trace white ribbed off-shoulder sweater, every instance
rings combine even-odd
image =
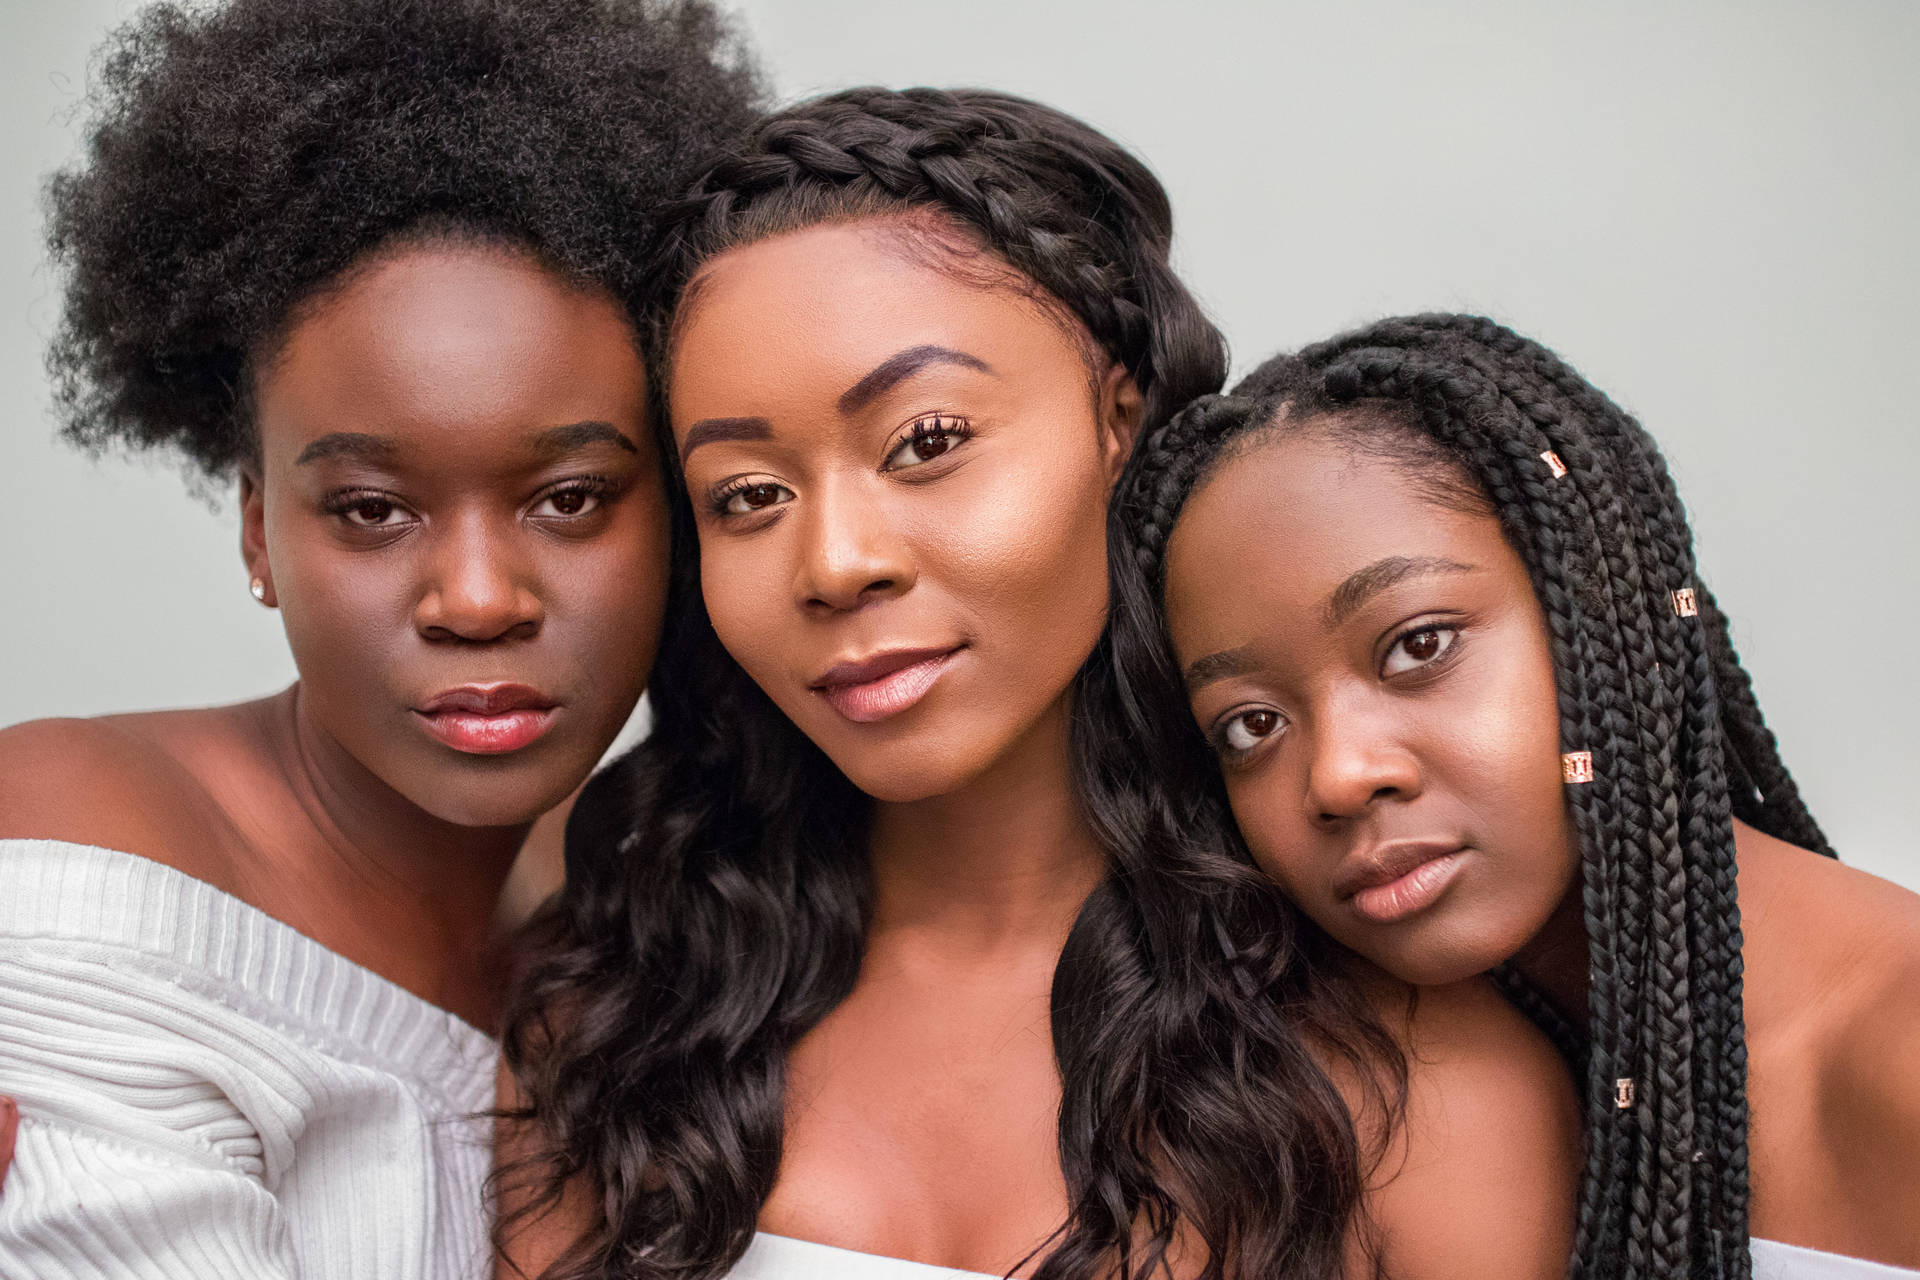
[[[488,1274],[483,1182],[489,1168],[488,1125],[471,1117],[492,1105],[497,1044],[481,1032],[233,897],[173,869],[126,853],[51,841],[0,840],[0,1091],[18,1098],[22,1120],[13,1167],[0,1197],[0,1276],[8,1280],[281,1280],[406,1280]]]

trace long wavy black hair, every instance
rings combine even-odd
[[[787,1052],[852,990],[861,963],[870,902],[869,800],[785,717],[720,646],[701,602],[690,508],[681,492],[669,625],[651,686],[656,723],[649,741],[591,783],[568,826],[566,890],[536,920],[529,962],[510,1009],[504,1047],[535,1123],[535,1214],[567,1185],[592,1189],[585,1233],[551,1276],[720,1277],[746,1248],[781,1163]],[[1056,969],[1051,1015],[1064,1092],[1059,1144],[1072,1208],[1038,1276],[1153,1275],[1176,1236],[1205,1243],[1217,1277],[1240,1257],[1333,1270],[1360,1179],[1347,1111],[1300,1043],[1314,992],[1291,987],[1289,915],[1266,882],[1234,862],[1147,862],[1123,809],[1090,809],[1090,822],[1114,859],[1112,873],[1084,907]],[[703,264],[730,248],[817,223],[912,213],[982,249],[1084,336],[1092,362],[1123,364],[1141,390],[1147,432],[1225,379],[1224,342],[1167,264],[1173,223],[1165,190],[1133,155],[1081,122],[1034,102],[993,92],[864,89],[834,94],[778,113],[701,181],[665,224],[668,247],[655,287],[655,355],[669,351],[675,307]],[[1101,679],[1103,646],[1079,680]]]
[[[1217,823],[1226,803],[1216,768],[1188,709],[1162,616],[1167,541],[1186,499],[1221,459],[1258,434],[1324,429],[1453,487],[1470,478],[1526,565],[1549,626],[1564,751],[1591,751],[1594,780],[1566,788],[1579,844],[1590,981],[1584,1024],[1509,973],[1502,983],[1584,1073],[1586,1152],[1571,1276],[1601,1278],[1749,1277],[1747,1131],[1741,949],[1732,818],[1830,857],[1764,722],[1715,600],[1698,577],[1685,513],[1655,444],[1635,421],[1549,350],[1481,317],[1432,315],[1387,320],[1261,365],[1228,395],[1204,397],[1141,441],[1115,499],[1113,635],[1121,696],[1106,704],[1105,736],[1144,746],[1125,781],[1146,794],[1131,803],[1170,822]]]

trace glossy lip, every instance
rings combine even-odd
[[[931,689],[964,644],[950,647],[890,650],[836,664],[810,685],[845,718],[856,723],[873,723],[900,714],[919,702]]]
[[[1350,906],[1358,914],[1375,923],[1388,924],[1404,920],[1434,903],[1463,867],[1465,847],[1456,841],[1423,840],[1391,842],[1345,860],[1336,874],[1332,887],[1337,898]]]
[[[413,709],[428,733],[444,744],[468,755],[498,755],[521,750],[544,736],[553,727],[557,702],[529,687],[511,683],[465,685],[439,693]]]

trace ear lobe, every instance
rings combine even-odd
[[[240,550],[255,598],[268,607],[275,607],[277,603],[264,531],[264,493],[261,478],[249,468],[243,467],[239,475],[240,523]]]
[[[1139,434],[1144,406],[1143,397],[1133,377],[1122,365],[1115,363],[1102,380],[1100,398],[1100,442],[1109,484],[1117,483]]]

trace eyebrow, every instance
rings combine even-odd
[[[1184,675],[1184,682],[1189,694],[1206,685],[1251,671],[1255,665],[1250,649],[1244,646],[1201,657],[1188,666]]]
[[[688,428],[680,452],[682,462],[699,446],[714,442],[770,439],[772,432],[771,423],[765,417],[717,417],[698,420]]]
[[[1324,608],[1324,620],[1329,627],[1338,626],[1349,618],[1372,597],[1412,577],[1445,573],[1473,572],[1477,567],[1442,558],[1389,556],[1376,561],[1350,575],[1331,592]]]
[[[544,457],[557,457],[597,444],[613,444],[632,453],[639,452],[635,443],[610,423],[595,419],[548,428],[538,433],[533,442],[534,450]],[[359,432],[334,432],[316,439],[298,454],[295,465],[302,465],[332,457],[352,457],[377,462],[390,462],[399,452],[399,445],[392,438]]]
[[[356,432],[334,432],[314,440],[296,458],[295,465],[302,465],[332,457],[354,457],[382,461],[392,458],[397,452],[397,445],[391,438]]]
[[[588,420],[550,428],[540,432],[534,443],[535,450],[543,455],[551,457],[563,455],[599,444],[611,444],[635,454],[639,452],[637,445],[608,421]]]
[[[986,362],[966,352],[931,344],[923,344],[905,349],[889,357],[842,394],[837,406],[841,415],[852,415],[877,397],[927,366],[938,364],[949,364],[976,370],[991,375],[995,371]]]

